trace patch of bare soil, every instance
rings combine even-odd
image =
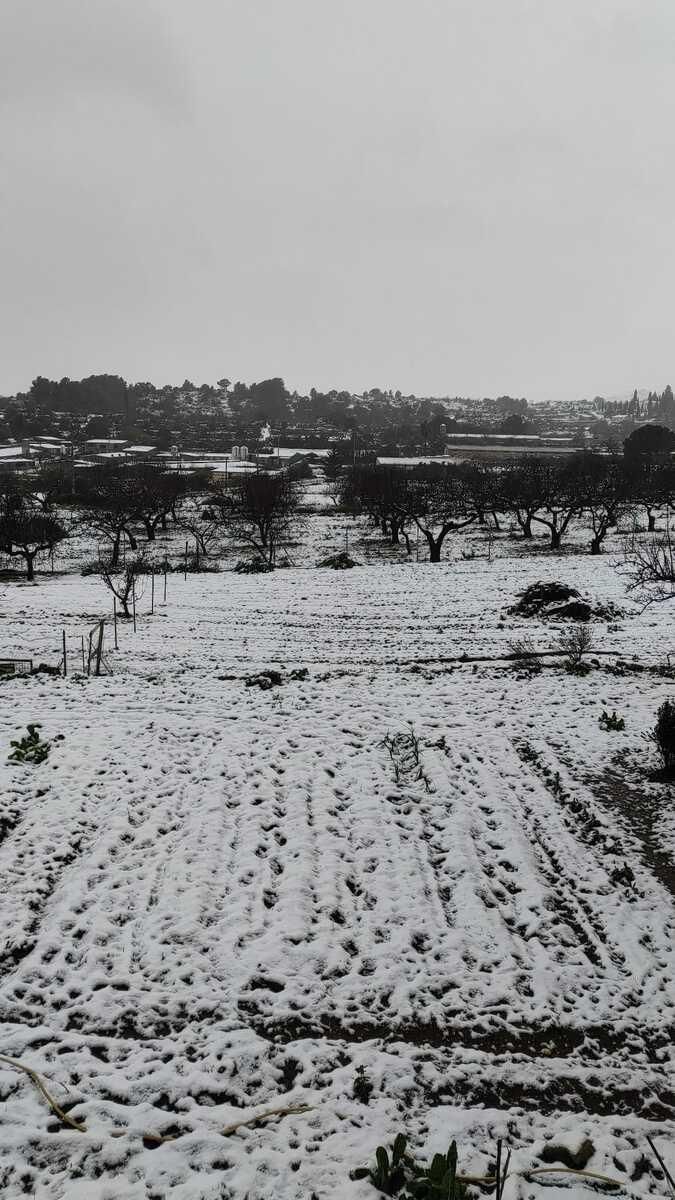
[[[585,781],[597,799],[613,814],[619,813],[635,836],[639,839],[644,864],[675,899],[675,861],[671,853],[663,848],[660,835],[661,812],[667,792],[671,801],[675,792],[675,784],[663,784],[658,793],[652,792],[637,780],[631,772],[626,753],[619,753],[599,777],[587,777]]]

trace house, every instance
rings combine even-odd
[[[84,444],[84,453],[99,455],[105,453],[111,453],[118,452],[126,448],[129,444],[128,440],[108,437],[109,438],[95,438],[87,439]]]

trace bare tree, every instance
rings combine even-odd
[[[389,539],[392,545],[399,544],[400,536],[404,537],[407,552],[411,553],[410,540],[406,527],[411,519],[407,472],[399,467],[389,467],[359,464],[340,478],[340,499],[345,506],[365,512],[380,528],[383,535]]]
[[[540,490],[541,503],[539,509],[532,516],[531,520],[543,525],[550,531],[550,548],[556,550],[561,547],[562,539],[572,520],[579,512],[582,506],[574,484],[574,470],[562,460],[545,461],[537,459],[536,468]]]
[[[284,472],[273,474],[249,473],[230,482],[229,486],[217,485],[211,495],[210,510],[227,537],[248,545],[265,561],[273,566],[279,542],[290,536],[292,529],[299,526],[298,510],[300,498],[299,488]]]
[[[619,569],[628,577],[628,591],[634,593],[636,599],[644,608],[653,603],[675,598],[675,556],[669,520],[667,518],[665,532],[646,538],[641,538],[635,529],[624,541],[622,562]]]
[[[493,527],[496,532],[500,530],[499,513],[504,511],[505,505],[502,486],[502,473],[500,469],[482,462],[474,462],[466,464],[463,468],[463,476],[467,493],[476,511],[479,525],[486,525],[488,516],[492,518]]]
[[[45,462],[26,484],[27,495],[33,506],[46,514],[54,514],[57,504],[61,501],[68,501],[72,494],[72,467],[62,460]]]
[[[629,458],[626,459],[625,468],[629,493],[633,502],[644,508],[648,523],[648,532],[656,532],[656,514],[658,509],[672,501],[675,490],[675,473],[670,462],[665,463],[646,457]]]
[[[407,480],[406,506],[413,520],[427,541],[430,562],[440,562],[442,546],[448,534],[462,529],[476,521],[477,513],[461,473],[448,466],[422,468],[410,474]]]
[[[133,617],[129,606],[133,604],[136,586],[138,578],[147,571],[147,562],[142,552],[133,559],[128,559],[123,566],[113,565],[111,561],[102,561],[99,566],[99,573],[104,583],[116,598],[122,609],[121,616],[126,619]]]
[[[584,455],[575,466],[574,477],[574,488],[584,511],[588,513],[593,533],[590,548],[591,554],[600,554],[608,530],[617,523],[618,518],[629,506],[629,481],[622,461],[615,458],[606,458],[596,455]]]
[[[35,559],[40,553],[51,552],[59,542],[66,538],[67,531],[54,516],[37,513],[26,507],[8,508],[3,503],[0,507],[0,551],[10,557],[22,558],[26,565],[26,579],[31,583],[35,577]]]
[[[506,511],[513,514],[525,540],[533,539],[532,521],[543,505],[546,497],[542,478],[539,468],[538,460],[530,458],[517,461],[506,468],[501,479],[502,502]]]
[[[132,551],[137,551],[137,542],[131,526],[140,518],[140,493],[132,473],[124,469],[106,468],[92,468],[83,475],[78,488],[78,500],[82,510],[81,522],[84,528],[111,543],[110,565],[113,569],[117,567],[122,539],[126,538]]]
[[[190,508],[182,513],[179,520],[180,528],[191,535],[195,540],[199,552],[204,558],[208,558],[217,548],[220,540],[221,532],[221,523],[210,508],[200,506]]]
[[[157,528],[167,529],[167,516],[172,515],[175,524],[178,520],[178,507],[188,491],[188,482],[185,476],[153,464],[140,464],[134,471],[132,477],[138,500],[138,515],[144,526],[148,541],[155,541]]]

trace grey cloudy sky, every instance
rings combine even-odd
[[[159,383],[284,376],[289,387],[399,388],[419,394],[510,394],[563,399],[675,382],[673,355],[675,7],[671,0],[0,0],[0,394],[26,388],[37,373],[58,377],[108,371]]]

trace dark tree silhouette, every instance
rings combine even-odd
[[[265,561],[273,566],[279,542],[290,536],[292,530],[300,525],[298,510],[300,495],[299,487],[282,472],[274,474],[250,472],[230,482],[227,487],[217,486],[211,493],[210,510],[221,525],[224,534],[231,539],[247,544]]]
[[[35,577],[34,564],[38,554],[51,551],[68,535],[65,528],[54,516],[38,513],[29,508],[10,509],[0,506],[0,552],[12,557],[22,558],[26,565],[26,578],[31,583]]]

